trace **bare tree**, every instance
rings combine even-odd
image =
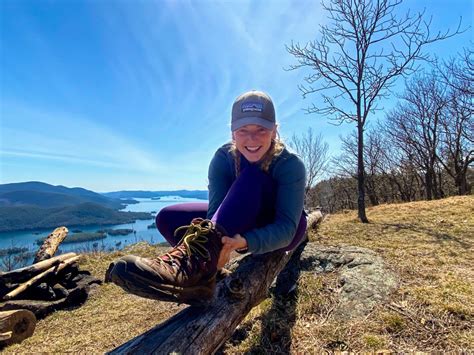
[[[373,129],[370,129],[367,134],[363,157],[364,159],[364,165],[366,172],[364,183],[365,187],[370,203],[374,206],[379,204],[378,190],[381,190],[379,184],[383,170],[384,148],[381,135]],[[357,132],[354,132],[345,137],[341,137],[342,143],[342,154],[331,161],[334,167],[338,170],[340,175],[350,176],[356,179],[358,176],[356,167],[357,167],[358,148],[357,139]]]
[[[331,213],[341,210],[348,209],[354,209],[357,204],[357,198],[355,186],[356,181],[350,177],[332,177],[318,183],[311,191],[315,201],[321,206],[324,211]]]
[[[383,138],[382,143],[383,147],[382,149],[383,155],[380,168],[384,177],[388,181],[386,189],[391,193],[390,198],[384,198],[385,202],[391,202],[400,201],[407,202],[417,200],[421,198],[422,177],[417,166],[413,163],[413,159],[411,155],[407,155],[406,152],[391,141],[389,136],[383,133],[383,127],[380,123],[377,128],[382,134]]]
[[[456,91],[462,93],[467,100],[463,101],[464,105],[472,107],[473,103],[472,98],[474,95],[474,51],[468,48],[464,48],[463,53],[455,58],[453,58],[441,65],[436,62],[436,68],[438,69],[438,73],[442,76],[444,82]]]
[[[357,161],[358,183],[358,216],[362,222],[367,223],[365,207],[365,174],[363,154],[364,140],[364,127],[370,114],[377,110],[377,102],[389,94],[389,90],[399,76],[409,74],[416,70],[415,64],[419,60],[426,60],[429,56],[422,51],[426,45],[452,36],[459,32],[460,26],[452,33],[448,31],[432,35],[429,30],[431,21],[425,22],[423,13],[412,14],[408,13],[402,17],[396,16],[395,10],[403,0],[330,0],[322,5],[329,14],[331,25],[320,27],[321,39],[311,42],[304,46],[292,42],[287,48],[288,52],[296,57],[298,64],[289,68],[296,69],[307,67],[313,71],[305,78],[308,86],[303,85],[299,87],[304,97],[314,93],[320,93],[323,100],[323,107],[313,105],[307,109],[307,113],[315,113],[324,115],[338,124],[345,122],[357,122],[358,157]]]
[[[307,173],[307,178],[305,192],[307,198],[310,190],[315,184],[318,179],[322,177],[327,167],[329,160],[328,151],[329,147],[327,143],[324,142],[321,134],[315,135],[311,127],[308,130],[300,136],[293,135],[290,143],[289,144],[302,158],[305,164]]]
[[[31,258],[31,253],[28,252],[27,248],[23,247],[17,247],[15,242],[12,239],[10,248],[0,249],[0,271],[10,271],[16,268],[22,267],[26,265],[28,259]]]
[[[407,83],[405,91],[401,97],[403,101],[398,104],[396,108],[389,113],[386,118],[386,133],[397,146],[404,151],[406,155],[412,158],[413,162],[424,174],[425,191],[427,200],[441,197],[439,186],[437,159],[440,147],[440,127],[442,118],[446,113],[447,102],[446,87],[440,83],[434,72],[428,74],[418,75]]]
[[[468,193],[469,189],[467,181],[467,175],[469,167],[474,161],[474,123],[473,119],[474,105],[473,99],[474,95],[474,63],[473,58],[474,52],[466,49],[460,58],[454,58],[440,66],[438,64],[437,69],[442,81],[448,88],[448,112],[442,119],[440,123],[441,127],[441,153],[437,157],[440,163],[448,174],[453,178],[455,185],[458,190],[458,194],[463,195]]]

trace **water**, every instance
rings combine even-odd
[[[127,245],[142,241],[146,241],[152,244],[160,243],[166,241],[156,228],[148,229],[147,227],[154,222],[154,218],[147,220],[138,220],[133,223],[114,225],[100,225],[69,227],[69,235],[73,234],[71,230],[80,230],[83,232],[95,232],[101,229],[132,229],[133,233],[126,235],[113,236],[107,235],[105,239],[83,242],[61,244],[60,249],[61,253],[73,251],[75,252],[88,251],[96,249],[109,251],[113,250],[122,249]],[[50,230],[34,230],[28,231],[6,232],[0,233],[0,249],[4,249],[13,247],[22,248],[27,248],[28,252],[35,253],[39,247],[36,243],[37,239],[46,237],[54,228]],[[154,212],[153,216],[163,208],[173,204],[185,202],[207,202],[204,200],[189,198],[181,198],[174,195],[169,197],[164,197],[159,200],[154,200],[141,198],[137,198],[138,204],[131,204],[126,206],[122,211],[143,212]],[[0,260],[0,270],[2,267]]]

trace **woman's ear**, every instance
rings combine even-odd
[[[234,131],[231,132],[232,140],[233,141],[235,142],[235,135]]]
[[[277,136],[277,133],[278,125],[275,125],[275,127],[273,129],[272,135],[272,139],[275,140]]]

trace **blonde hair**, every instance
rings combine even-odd
[[[280,139],[280,138],[277,132],[277,137],[272,140],[270,147],[261,160],[260,165],[261,170],[268,173],[270,167],[273,160],[281,154],[285,147],[284,143]],[[231,145],[229,150],[232,155],[234,159],[234,163],[237,178],[240,175],[241,155],[234,141],[232,141]]]

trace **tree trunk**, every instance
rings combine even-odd
[[[466,173],[467,175],[467,169],[464,169],[464,166],[460,171],[456,173],[455,183],[458,188],[458,193],[460,196],[469,194],[468,193],[467,182]]]
[[[440,192],[440,187],[442,182],[438,178],[438,176],[434,166],[434,161],[432,164],[432,174],[433,186],[432,184],[433,190],[433,195],[434,199],[439,199],[441,195]]]
[[[375,176],[373,175],[369,177],[365,175],[366,185],[366,189],[367,195],[372,206],[376,206],[379,205],[379,200],[376,191],[376,185],[375,180],[374,182]]]
[[[425,175],[425,179],[426,199],[430,201],[432,199],[433,181],[431,172],[428,168]]]
[[[287,253],[280,251],[254,256],[246,256],[234,262],[234,267],[239,266],[231,275],[218,284],[216,292],[217,297],[208,307],[188,307],[160,325],[116,348],[109,354],[167,354],[171,353],[190,354],[213,354],[232,335],[235,329],[251,310],[255,306],[265,299],[270,285],[289,260],[294,251]]]
[[[21,310],[6,311],[0,312],[0,346],[4,346],[20,342],[26,338],[30,337],[33,333],[36,325],[36,318],[34,314],[28,310],[20,309]]]
[[[67,227],[58,227],[47,237],[39,249],[34,259],[33,263],[37,263],[44,260],[51,258],[56,252],[61,242],[67,237],[68,231]]]
[[[358,179],[357,177],[358,183],[358,217],[362,223],[369,223],[366,215],[365,204],[365,173],[364,168],[363,149],[364,145],[363,136],[363,126],[359,121],[358,126]]]
[[[445,185],[445,181],[443,178],[442,171],[440,170],[438,170],[438,194],[439,198],[445,198],[446,196],[445,191],[443,187],[444,183]]]
[[[459,185],[459,195],[467,195],[467,180],[465,175],[462,175],[460,179],[461,179],[461,181]]]

